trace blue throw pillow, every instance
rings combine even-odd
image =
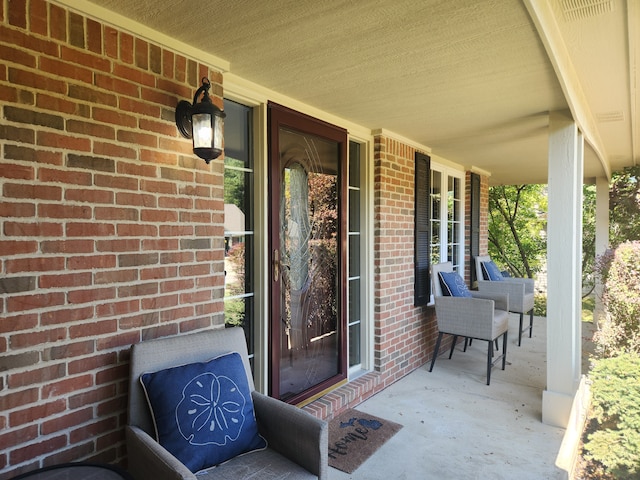
[[[488,262],[482,262],[483,276],[488,279],[492,281],[502,281],[504,277],[503,276],[500,270],[492,260]]]
[[[468,288],[459,274],[455,272],[438,272],[440,282],[443,293],[444,296],[466,297],[470,297],[472,296]]]
[[[240,355],[235,351],[202,363],[195,363],[171,368],[141,375],[140,379],[150,407],[156,431],[157,441],[194,473],[223,462],[248,451],[266,448],[266,441],[259,435],[245,369]]]

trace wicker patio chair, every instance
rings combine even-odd
[[[501,360],[503,371],[506,365],[509,298],[506,294],[487,294],[469,291],[465,286],[462,292],[450,292],[446,285],[443,292],[443,279],[452,273],[459,279],[458,283],[464,287],[464,282],[460,276],[454,272],[451,262],[437,264],[432,266],[432,280],[438,328],[439,332],[432,358],[429,371],[431,372],[438,354],[442,338],[445,333],[454,336],[449,357],[450,359],[458,337],[463,337],[467,340],[476,339],[488,342],[487,361],[487,385],[490,384],[492,366]],[[503,336],[503,353],[494,359],[494,343]],[[469,296],[456,296],[456,293],[463,295]]]
[[[216,329],[141,342],[131,348],[128,419],[126,430],[129,470],[137,480],[147,479],[160,480],[232,479],[249,478],[326,479],[328,474],[328,428],[327,423],[298,408],[255,391],[243,329],[237,327]],[[190,411],[209,405],[201,399],[211,392],[231,392],[235,401],[244,384],[252,401],[258,433],[267,443],[254,451],[236,456],[216,466],[195,473],[156,440],[157,424],[148,404],[149,393],[139,380],[150,372],[164,372],[209,362],[236,355],[240,357],[241,366],[235,357],[234,369],[240,372],[235,378],[246,375],[247,382],[234,380],[217,371],[198,375],[181,391],[189,393],[188,398],[200,399]],[[228,425],[218,422],[216,429],[235,432],[237,420],[238,402],[222,403],[223,393],[212,397],[220,400],[215,417],[211,414],[207,422],[214,418],[228,420]],[[215,385],[199,378],[217,376],[221,388],[213,389]],[[193,441],[201,432],[189,430],[189,444],[204,445]],[[159,390],[177,390],[174,384],[161,384]],[[221,447],[219,443],[206,443],[207,452]],[[194,393],[188,389],[193,384],[202,388]],[[229,443],[230,435],[225,434],[222,444]],[[167,417],[177,419],[178,411],[177,407],[174,414]],[[178,422],[181,434],[185,424]],[[253,419],[245,418],[244,423]]]
[[[534,291],[535,283],[533,279],[527,278],[507,277],[502,275],[494,265],[490,265],[492,262],[490,256],[475,256],[476,273],[478,284],[478,291],[485,293],[504,293],[509,295],[509,312],[519,313],[519,322],[518,345],[521,346],[522,334],[528,330],[530,339],[532,335],[534,302]],[[523,320],[525,312],[529,314],[529,325],[523,327]]]

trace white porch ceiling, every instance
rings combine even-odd
[[[635,163],[638,158],[638,81],[636,70],[640,64],[640,3],[635,0],[328,0],[250,0],[194,2],[190,0],[58,0],[67,5],[111,23],[123,17],[226,61],[232,74],[349,121],[373,129],[385,129],[431,148],[432,153],[468,167],[474,166],[490,172],[492,184],[547,183],[548,112],[570,108],[592,147],[586,150],[585,178],[596,177]],[[551,19],[536,12],[539,7],[553,12]]]

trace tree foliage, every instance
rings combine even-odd
[[[621,172],[613,173],[610,189],[610,241],[612,248],[628,240],[640,240],[640,166],[636,166],[626,168]]]
[[[546,189],[544,185],[506,185],[489,188],[489,224],[488,229],[489,253],[494,261],[509,271],[513,276],[533,278],[534,274],[539,271],[545,261],[546,253],[546,210],[547,204]]]
[[[595,253],[596,209],[596,188],[594,184],[583,186],[582,244],[582,280],[583,296],[589,295],[592,292],[595,285],[595,275],[594,268],[596,252]]]
[[[546,260],[547,249],[546,244],[546,228],[547,194],[546,185],[516,185],[494,187],[490,188],[489,197],[490,218],[489,225],[489,252],[492,257],[515,275],[531,277],[541,269]],[[584,185],[583,190],[583,229],[582,262],[583,284],[585,292],[590,293],[594,284],[595,238],[595,220],[596,194],[595,185]]]
[[[598,262],[598,269],[604,286],[602,300],[606,317],[599,322],[598,329],[594,337],[598,354],[603,357],[609,357],[628,352],[640,354],[640,242],[627,242],[620,245],[613,251],[600,258]]]

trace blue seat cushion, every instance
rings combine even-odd
[[[455,272],[438,272],[440,284],[442,289],[443,295],[447,296],[462,297],[470,297],[472,296],[466,284],[459,274]]]
[[[254,450],[266,448],[266,441],[259,435],[250,390],[242,360],[237,351],[214,358],[207,362],[188,364],[141,375],[140,379],[149,404],[156,432],[157,441],[194,473],[221,463],[243,453]]]
[[[501,271],[493,261],[487,262],[482,262],[483,276],[491,281],[502,281],[504,277],[503,276]]]

